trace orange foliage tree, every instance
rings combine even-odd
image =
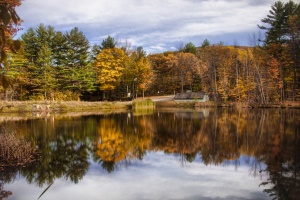
[[[174,57],[174,53],[167,52],[163,54],[158,54],[150,55],[148,56],[153,74],[153,79],[152,83],[150,87],[150,94],[152,95],[164,93],[165,94],[171,94],[176,90],[177,86],[175,82],[174,73],[172,70],[172,66]]]
[[[1,0],[0,3],[0,11],[1,9],[0,16],[0,49],[1,63],[7,64],[6,63],[7,56],[6,53],[9,49],[13,51],[15,51],[19,50],[21,45],[19,41],[15,41],[11,39],[14,34],[18,31],[18,26],[20,25],[21,21],[20,17],[16,14],[15,7],[22,5],[20,0]]]
[[[177,79],[178,84],[180,84],[181,88],[181,92],[183,92],[185,88],[191,90],[193,90],[193,86],[196,80],[200,78],[200,66],[199,61],[195,55],[191,53],[183,53],[181,52],[175,55],[175,59],[173,61],[173,68],[174,74]]]
[[[13,35],[18,31],[18,26],[20,25],[21,21],[20,17],[16,14],[15,7],[22,5],[20,0],[0,0],[0,62],[2,69],[4,69],[8,67],[7,57],[7,51],[11,51],[15,53],[21,48],[21,44],[20,41],[12,39]],[[2,87],[3,87],[5,92],[5,96],[7,96],[6,93],[8,87],[12,84],[10,78],[6,75],[5,71],[1,73],[0,78],[0,83]]]

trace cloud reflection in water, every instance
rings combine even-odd
[[[88,200],[99,199],[121,199],[125,200],[142,199],[219,199],[270,199],[263,191],[264,187],[258,187],[262,180],[249,174],[249,166],[242,164],[237,168],[233,165],[220,166],[210,165],[206,166],[198,156],[193,163],[182,163],[181,158],[173,155],[168,155],[161,152],[150,152],[141,160],[134,160],[126,167],[122,165],[116,170],[111,173],[104,171],[100,165],[96,163],[92,163],[88,172],[78,184],[62,179],[58,179],[41,198],[41,200],[54,199],[75,200],[90,199]],[[12,195],[12,199],[37,199],[45,188],[40,188],[34,185],[27,184],[23,178],[11,184],[5,185],[5,189],[18,192]]]

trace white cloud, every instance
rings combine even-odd
[[[111,35],[120,38],[126,38],[138,42],[132,45],[143,44],[145,49],[158,45],[154,43],[165,43],[167,49],[174,45],[174,42],[178,42],[182,41],[187,42],[199,37],[213,38],[224,34],[244,34],[246,33],[251,34],[258,31],[257,24],[259,24],[261,19],[267,15],[270,8],[274,1],[270,0],[198,0],[126,0],[66,0],[62,1],[58,0],[25,0],[18,9],[18,13],[24,21],[25,30],[30,27],[36,27],[40,22],[46,25],[50,25],[62,30],[69,30],[76,26],[85,33],[90,41],[96,41],[104,36]],[[226,42],[228,42],[226,38],[222,38]],[[244,44],[246,41],[238,41]],[[195,45],[200,45],[200,41]]]

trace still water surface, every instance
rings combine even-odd
[[[41,199],[73,199],[185,199],[202,199],[206,200],[219,199],[287,199],[299,199],[300,177],[299,173],[300,163],[300,110],[262,109],[243,110],[221,109],[212,110],[188,110],[184,111],[174,110],[159,110],[144,112],[126,112],[107,114],[90,114],[79,116],[72,116],[60,115],[34,119],[2,120],[1,125],[3,130],[1,134],[5,134],[13,132],[16,138],[23,138],[36,146],[39,154],[32,163],[20,168],[9,166],[2,167],[0,171],[0,199],[24,200]]]

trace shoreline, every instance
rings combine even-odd
[[[231,102],[226,104],[224,103],[217,103],[209,101],[207,102],[186,101],[185,101],[184,100],[180,101],[161,101],[155,102],[155,106],[161,108],[165,107],[180,108],[227,108],[225,107],[232,108],[242,109],[263,108],[287,108],[300,109],[300,102],[292,102],[288,101],[280,103],[260,104],[256,103],[238,102]]]
[[[105,102],[107,101],[99,102],[71,101],[58,101],[60,102],[52,101],[0,101],[0,113],[39,113],[43,112],[50,113],[82,112],[94,112],[98,111],[119,110],[127,110],[143,108],[149,107],[149,102],[150,100],[150,107],[161,108],[211,108],[226,107],[243,109],[260,108],[289,108],[300,109],[300,102],[289,102],[289,101],[281,103],[265,104],[255,104],[240,102],[236,102],[225,104],[218,104],[210,101],[208,102],[184,101],[175,101],[169,98],[162,100],[157,100],[157,97],[138,99],[131,101],[127,101]],[[148,102],[146,105],[145,102]]]
[[[128,109],[132,106],[132,102],[95,102],[73,101],[58,101],[60,102],[52,101],[0,101],[0,113],[25,113],[29,112],[34,113],[43,112],[58,113],[75,112],[90,111],[113,110],[119,110]]]

